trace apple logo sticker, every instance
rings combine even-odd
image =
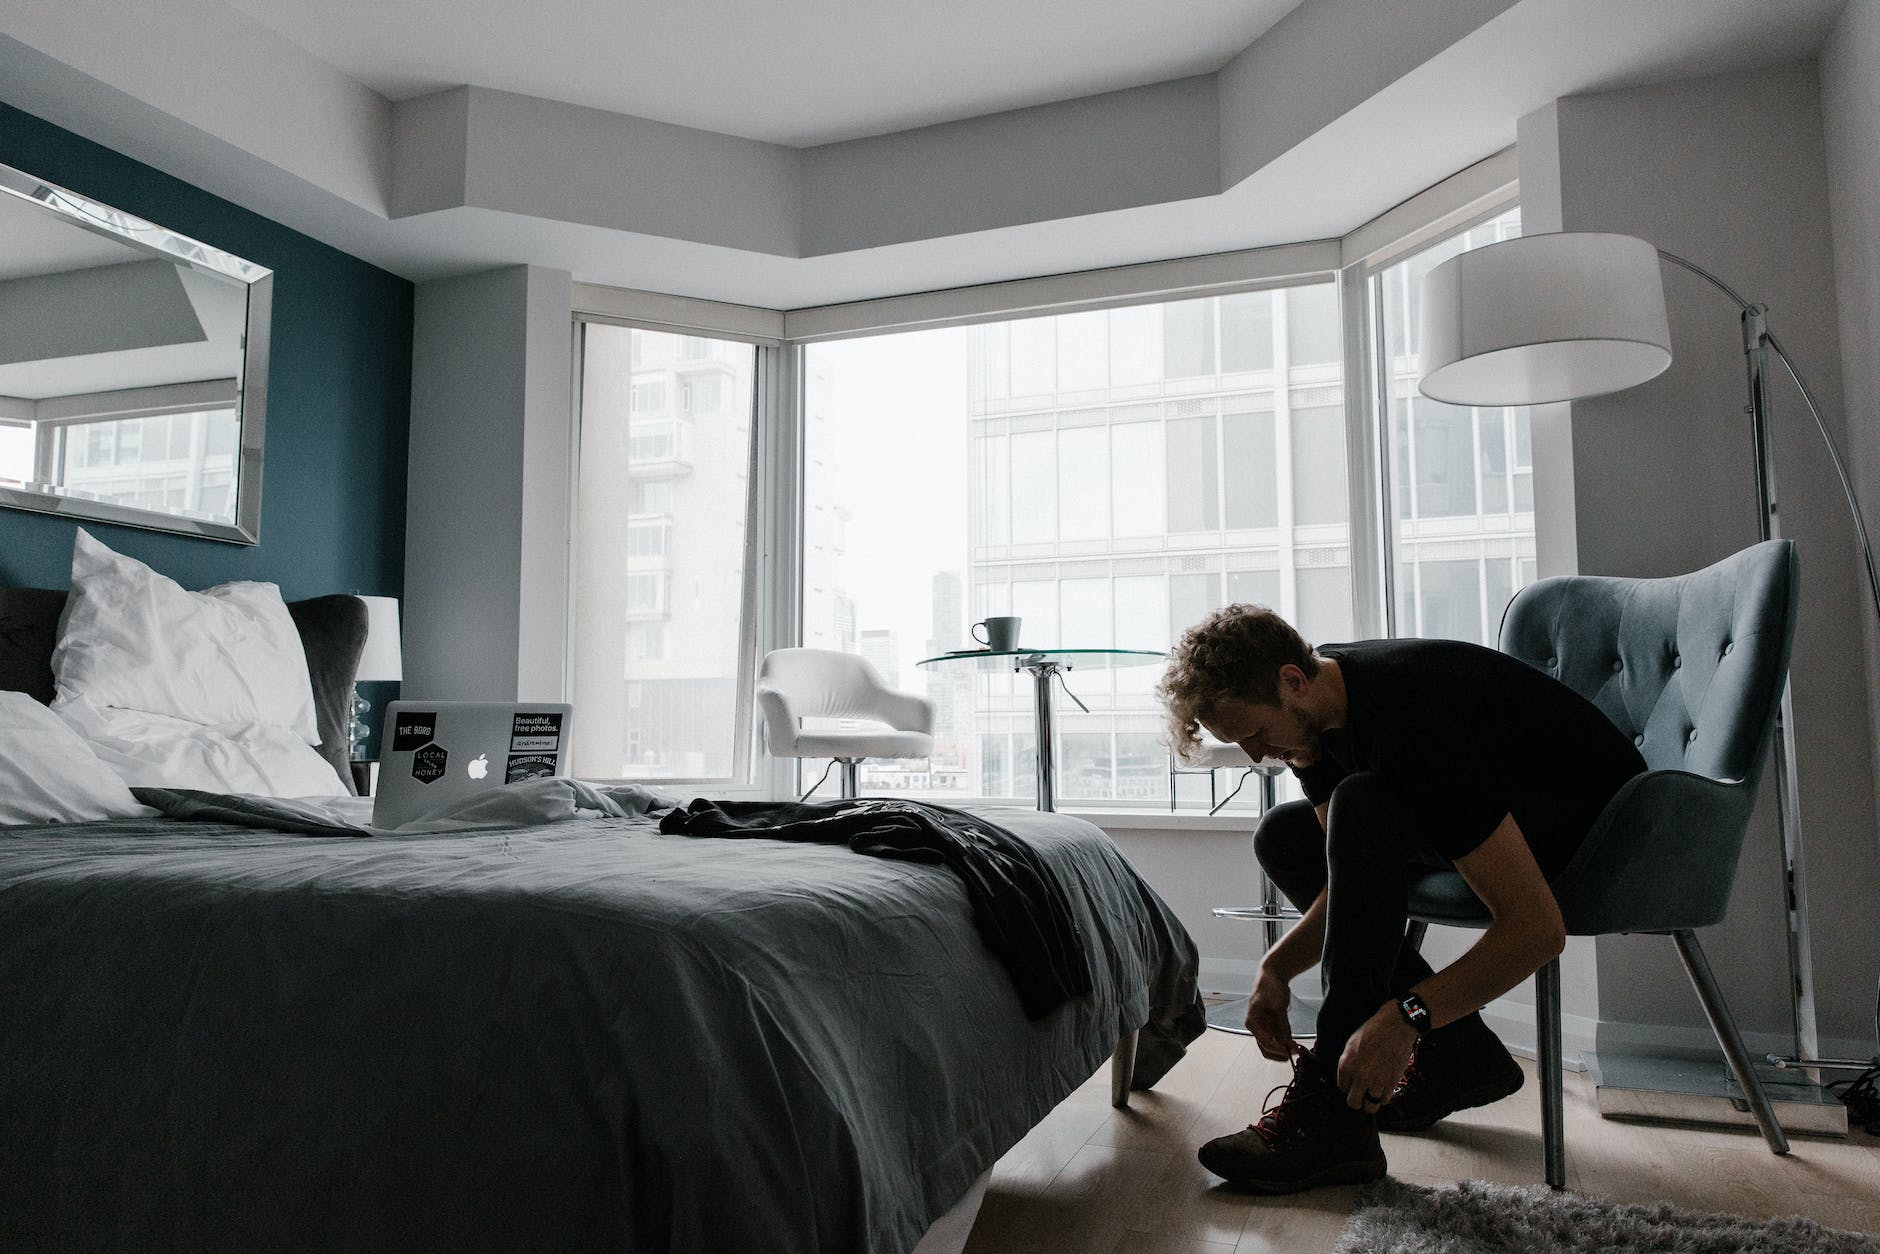
[[[488,769],[487,754],[481,754],[466,765],[469,778],[473,780],[481,780],[486,777]]]

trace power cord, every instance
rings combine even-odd
[[[1242,773],[1230,793],[1211,808],[1209,815],[1215,815],[1230,802],[1231,802],[1254,772],[1254,767],[1243,768]]]
[[[1847,1106],[1850,1120],[1870,1134],[1880,1135],[1880,1056],[1876,1056],[1874,1065],[1852,1079],[1833,1082],[1824,1087]]]
[[[799,798],[799,804],[805,801],[818,790],[827,779],[828,775],[836,763],[836,759],[832,758],[815,784]]]

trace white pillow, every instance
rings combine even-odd
[[[101,707],[80,699],[55,706],[56,714],[90,745],[90,750],[127,785],[174,788],[280,797],[350,796],[331,764],[286,728],[258,723],[212,727],[145,711]]]
[[[147,815],[154,812],[136,802],[123,781],[58,717],[25,693],[0,690],[0,824],[28,824],[93,821]]]
[[[81,528],[75,538],[70,593],[53,656],[58,705],[82,699],[95,706],[141,710],[215,727],[269,724],[290,729],[305,745],[320,743],[312,689],[301,639],[276,585],[253,582],[228,583],[201,593],[191,592],[134,559],[115,553]]]

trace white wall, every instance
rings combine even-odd
[[[1820,66],[1836,288],[1840,304],[1840,341],[1844,396],[1854,400],[1847,417],[1848,452],[1858,495],[1868,510],[1880,499],[1880,0],[1851,0],[1824,46]],[[1880,771],[1880,626],[1873,615],[1861,613],[1867,646],[1867,689],[1871,724],[1875,733],[1873,762]]]
[[[541,700],[562,698],[567,609],[568,501],[571,459],[571,280],[566,271],[517,266],[421,284],[415,293],[412,404],[407,502],[404,695],[413,699]]]
[[[1524,206],[1568,229],[1636,234],[1709,268],[1770,309],[1770,323],[1814,384],[1841,438],[1841,373],[1819,84],[1813,65],[1566,98],[1522,121]],[[1880,943],[1866,924],[1880,880],[1861,623],[1852,531],[1828,464],[1794,392],[1777,386],[1774,440],[1786,534],[1799,542],[1804,580],[1793,675],[1820,1026],[1825,1049],[1870,1051],[1873,995]],[[1666,268],[1666,292],[1677,361],[1664,375],[1641,388],[1570,406],[1563,434],[1573,452],[1573,539],[1580,571],[1660,577],[1702,567],[1757,540],[1757,521],[1738,317],[1726,300],[1680,270]],[[1766,779],[1727,921],[1700,936],[1751,1044],[1787,1048],[1786,960],[1772,785]],[[1668,942],[1654,937],[1610,937],[1597,941],[1600,1047],[1701,1044],[1709,1035]],[[1530,166],[1552,158],[1556,168],[1529,181]]]

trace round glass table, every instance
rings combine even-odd
[[[1149,665],[1167,660],[1161,651],[1102,648],[993,650],[982,649],[962,650],[920,660],[917,666],[971,665],[980,671],[1028,671],[1034,679],[1034,706],[1037,741],[1037,808],[1042,811],[1055,811],[1053,709],[1052,679],[1080,667],[1087,670],[1116,669]],[[1068,694],[1085,710],[1075,694]]]

